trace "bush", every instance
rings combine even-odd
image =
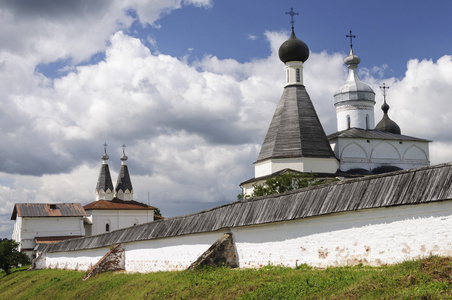
[[[20,265],[26,265],[30,263],[28,256],[24,253],[18,251],[19,244],[12,240],[3,240],[0,244],[0,267],[4,270],[7,275],[10,274],[10,269],[13,267],[17,267]]]

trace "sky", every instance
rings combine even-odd
[[[95,200],[95,189],[106,141],[112,178],[116,183],[124,143],[136,200],[158,207],[166,217],[192,213],[236,200],[240,182],[254,177],[254,164],[284,86],[285,67],[278,57],[279,46],[289,37],[291,25],[289,13],[291,6],[299,15],[294,16],[295,34],[309,46],[311,53],[304,66],[304,82],[327,135],[337,131],[333,97],[335,90],[346,81],[347,69],[342,60],[348,55],[350,41],[346,36],[352,29],[354,53],[361,58],[359,77],[376,91],[375,121],[381,120],[382,95],[379,87],[384,83],[391,88],[387,92],[390,117],[400,125],[403,134],[432,140],[430,147],[431,164],[452,162],[452,39],[450,35],[452,2],[443,0],[433,2],[405,0],[360,1],[186,0],[66,0],[4,0],[0,4],[0,238],[11,238],[14,223],[10,218],[15,203],[50,203],[67,202],[87,204]]]

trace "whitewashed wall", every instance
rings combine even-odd
[[[12,238],[17,242],[20,243],[19,250],[26,249],[30,249],[26,252],[31,259],[35,252],[32,250],[36,246],[35,237],[64,236],[81,236],[85,235],[83,223],[83,217],[17,217],[15,224]]]
[[[86,227],[90,226],[90,230],[86,230],[87,235],[96,235],[106,233],[106,227],[107,221],[110,225],[110,231],[112,231],[141,224],[150,222],[154,220],[154,210],[92,210],[87,212],[89,215],[89,217],[93,224],[91,225],[87,225]]]
[[[449,231],[452,226],[452,201],[447,202],[416,205],[409,205],[386,208],[370,209],[286,222],[232,229],[235,240],[241,268],[260,267],[268,264],[292,267],[304,263],[317,267],[353,265],[360,263],[376,266],[383,264],[391,264],[431,255],[452,255],[452,236]]]
[[[47,253],[45,259],[45,264],[46,268],[53,269],[62,269],[82,271],[86,271],[90,269],[106,254],[110,251],[110,247],[102,247],[104,248],[91,249],[79,251]]]
[[[315,267],[354,265],[359,263],[376,266],[384,264],[391,264],[431,255],[439,255],[448,256],[452,255],[452,236],[450,232],[452,225],[452,200],[443,202],[417,205],[407,205],[388,208],[369,209],[269,224],[234,228],[229,230],[144,241],[123,244],[125,251],[125,267],[127,272],[148,272],[185,269],[215,242],[225,232],[232,232],[236,244],[240,268],[257,268],[268,264],[292,267],[305,263]],[[68,253],[47,253],[46,267],[73,268],[88,265],[109,251],[108,247],[96,250],[76,251]]]
[[[408,169],[421,167],[430,165],[429,156],[429,143],[426,141],[408,141],[371,139],[345,138],[339,138],[336,142],[331,144],[336,156],[340,159],[340,170],[345,171],[357,168],[366,169],[370,171],[378,167],[386,165],[396,166],[402,169]]]
[[[226,230],[202,234],[193,234],[168,238],[128,243],[123,245],[126,255],[125,267],[128,272],[144,272],[167,271],[185,270],[217,240]]]
[[[270,159],[254,164],[255,168],[255,178],[259,177],[269,175],[282,170],[288,168],[302,172],[326,173],[335,174],[339,166],[339,162],[334,158],[313,158],[299,157],[297,158],[290,158]]]

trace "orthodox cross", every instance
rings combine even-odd
[[[105,141],[103,145],[104,147],[104,153],[106,153],[106,150],[107,144]]]
[[[126,145],[124,144],[122,145],[123,149],[123,154],[125,154],[125,149]]]
[[[298,12],[294,12],[292,7],[291,6],[291,11],[289,12],[284,13],[287,14],[291,16],[291,22],[290,22],[292,25],[292,29],[294,29],[294,21],[293,19],[294,15],[299,15],[299,13]]]
[[[386,102],[386,90],[390,88],[384,84],[386,83],[383,83],[383,86],[380,86],[380,90],[381,88],[383,92],[384,102],[385,104]]]
[[[357,35],[352,35],[352,31],[350,29],[350,35],[346,35],[347,38],[350,38],[350,46],[352,49],[353,42],[352,44],[352,39],[357,37],[355,36]]]

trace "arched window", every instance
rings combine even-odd
[[[370,129],[369,128],[369,116],[370,115],[366,114],[366,130]]]
[[[300,82],[300,69],[297,68],[296,71],[296,81],[299,82]]]
[[[351,122],[350,115],[347,115],[347,129],[350,129],[351,127]]]
[[[105,227],[105,231],[108,232],[110,231],[110,224],[108,223],[106,223]]]

